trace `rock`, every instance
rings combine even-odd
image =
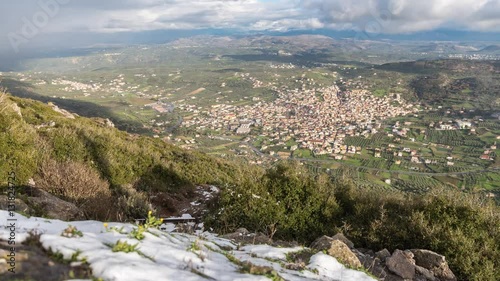
[[[430,281],[435,281],[436,279],[433,273],[430,271],[429,270],[417,265],[415,268],[417,277],[416,278],[417,280]]]
[[[453,281],[457,280],[455,276],[449,267],[445,259],[445,257],[429,250],[415,249],[411,250],[414,255],[416,265],[420,266],[432,272],[435,276],[441,280],[446,281]]]
[[[333,240],[329,249],[328,250],[328,254],[333,257],[337,259],[339,262],[351,268],[359,268],[363,266],[357,256],[353,253],[345,243],[339,240]]]
[[[330,249],[333,238],[332,238],[328,236],[324,235],[322,236],[311,243],[310,248],[315,249],[319,251],[322,251]]]
[[[250,233],[247,229],[243,228],[238,228],[235,232],[222,235],[221,238],[232,240],[235,242],[245,244],[266,244],[273,243],[273,241],[267,236],[262,233]]]
[[[13,103],[11,106],[11,107],[15,113],[19,115],[21,118],[22,116],[21,109],[19,107],[16,103]]]
[[[30,205],[36,206],[36,209],[41,209],[44,215],[49,218],[58,219],[66,221],[71,220],[82,220],[86,218],[83,213],[75,204],[60,199],[53,195],[45,191],[38,189],[33,189],[33,197],[27,198]]]
[[[339,233],[330,238],[334,239],[332,240],[337,240],[341,241],[345,244],[351,249],[355,247],[354,246],[353,242],[352,242],[341,233]]]
[[[311,248],[321,251],[330,249],[332,241],[337,240],[338,240],[346,244],[351,250],[354,246],[354,244],[342,234],[340,232],[332,237],[331,237],[324,235],[321,237],[316,239],[310,246],[310,248]]]
[[[108,117],[105,121],[106,126],[112,128],[116,127],[115,126],[113,122],[112,122]]]
[[[383,280],[386,276],[387,274],[382,263],[381,262],[379,258],[372,256],[369,254],[364,254],[360,252],[355,249],[351,250],[354,252],[360,261],[363,267],[376,277]]]
[[[408,260],[414,265],[415,265],[415,262],[413,258],[414,258],[414,254],[409,250],[405,250],[404,252],[403,250],[403,253]]]
[[[385,262],[386,258],[390,257],[391,255],[391,253],[386,249],[382,249],[384,250],[381,250],[375,253],[375,256],[378,258],[383,262]]]
[[[248,235],[250,232],[245,228],[240,228],[236,230],[236,234],[237,232],[240,236],[243,235]]]
[[[33,178],[31,178],[29,179],[27,184],[29,185],[27,186],[34,187],[36,186],[36,184]]]
[[[392,273],[387,273],[387,274],[383,280],[386,281],[408,281],[408,280],[401,277]]]
[[[404,279],[413,279],[415,276],[415,266],[412,261],[409,260],[403,251],[399,250],[395,250],[391,257],[386,259],[386,266],[390,271]]]
[[[69,119],[75,119],[75,116],[71,113],[68,111],[64,109],[59,108],[59,107],[51,102],[49,102],[48,105],[52,107],[53,110],[61,114],[65,117]]]
[[[15,199],[14,204],[14,210],[13,208],[12,211],[19,212],[26,214],[30,214],[32,211],[30,207],[23,201],[19,199]],[[9,204],[12,202],[8,200],[8,196],[4,195],[0,195],[0,209],[3,210],[10,210],[12,209],[9,209]]]
[[[240,228],[235,231],[236,232],[226,234],[221,236],[222,238],[231,239],[236,239],[242,236],[246,236],[250,233],[249,232],[247,229],[243,228]]]

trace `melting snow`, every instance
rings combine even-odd
[[[20,243],[28,237],[31,230],[41,234],[40,240],[44,248],[61,253],[67,260],[78,252],[78,260],[87,260],[95,277],[113,281],[188,280],[219,280],[224,281],[241,280],[270,280],[269,277],[241,272],[238,262],[234,263],[234,258],[242,262],[249,262],[257,266],[271,266],[284,280],[331,280],[354,281],[375,280],[361,272],[347,269],[334,258],[322,253],[314,255],[306,269],[301,271],[285,269],[286,254],[302,250],[302,247],[288,248],[278,248],[267,245],[250,245],[239,248],[233,241],[221,238],[212,233],[205,232],[194,235],[170,232],[176,227],[172,224],[165,224],[167,231],[152,229],[146,232],[143,241],[132,238],[127,234],[136,227],[131,224],[109,223],[107,229],[101,221],[83,221],[67,222],[33,217],[29,218],[16,214],[16,243]],[[111,248],[118,240],[132,245],[137,244],[138,253],[113,252]],[[83,233],[82,237],[67,238],[60,235],[70,224]],[[10,236],[10,229],[0,227],[0,239],[5,240]],[[9,217],[7,211],[0,211],[0,221],[6,222]]]

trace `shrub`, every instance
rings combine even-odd
[[[329,224],[333,224],[333,219],[338,207],[333,196],[333,187],[330,182],[324,178],[316,179],[296,163],[292,162],[282,162],[269,171],[256,181],[248,181],[240,185],[223,190],[219,200],[220,209],[216,208],[208,217],[207,224],[223,232],[229,232],[239,227],[243,227],[264,232],[271,236],[275,234],[280,238],[304,241],[314,236],[318,236],[327,231]]]
[[[295,239],[306,244],[323,234],[330,235],[341,231],[358,246],[375,250],[386,248],[390,250],[419,248],[428,249],[445,255],[451,268],[460,280],[500,280],[500,216],[499,207],[492,202],[475,195],[467,194],[460,191],[443,188],[434,188],[430,193],[423,195],[412,195],[394,191],[370,190],[357,188],[349,182],[330,181],[325,175],[314,177],[302,167],[293,163],[280,163],[257,180],[240,185],[224,189],[211,210],[206,222],[208,226],[222,232],[230,232],[240,227],[245,227],[253,231],[266,231],[269,224],[277,227],[276,238]]]
[[[130,185],[125,185],[117,189],[118,194],[117,197],[117,215],[118,219],[137,218],[141,218],[146,213],[153,209],[153,207],[145,193],[136,190]]]
[[[105,220],[110,218],[113,209],[109,207],[113,205],[112,195],[107,182],[101,178],[97,171],[82,163],[70,161],[64,162],[58,162],[50,158],[44,160],[40,166],[35,181],[38,187],[62,198],[74,203],[86,213],[86,217]]]

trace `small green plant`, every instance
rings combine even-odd
[[[133,229],[129,234],[129,237],[134,238],[138,240],[141,240],[145,238],[144,232],[147,230],[143,225],[139,225],[138,227]]]
[[[147,228],[157,228],[164,223],[162,218],[156,218],[156,217],[152,215],[152,211],[149,211],[148,213],[148,217],[144,225],[146,229]]]
[[[130,232],[129,237],[134,238],[138,240],[141,240],[145,238],[144,233],[150,228],[158,228],[162,223],[163,225],[163,219],[159,218],[156,218],[156,217],[152,215],[152,211],[148,211],[148,217],[144,223],[143,225],[139,225]]]
[[[74,262],[79,260],[79,258],[78,258],[81,253],[80,249],[79,251],[78,249],[77,251],[73,253],[71,257],[71,261]]]
[[[125,231],[123,226],[119,228],[115,226],[108,227],[108,224],[106,223],[104,223],[104,226],[107,232],[116,232],[120,234],[126,234],[127,232]]]
[[[69,238],[78,237],[82,237],[83,235],[84,234],[80,231],[74,226],[69,225],[61,234],[61,236]]]
[[[129,244],[125,241],[118,240],[114,246],[112,247],[112,251],[115,252],[126,252],[124,253],[136,252],[137,250],[138,244],[132,244],[134,245]]]
[[[188,249],[188,251],[200,251],[201,249],[200,244],[199,246],[199,242],[200,241],[196,240],[192,242]]]

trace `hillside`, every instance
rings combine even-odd
[[[183,211],[176,208],[175,202],[189,200],[196,195],[197,185],[211,184],[220,187],[220,194],[207,204],[209,213],[204,217],[205,226],[219,233],[229,233],[241,227],[263,234],[270,238],[310,243],[317,237],[342,232],[357,245],[376,251],[386,248],[392,252],[398,249],[428,249],[445,255],[453,271],[460,280],[498,280],[500,275],[500,211],[492,200],[480,195],[465,193],[454,189],[429,186],[427,193],[418,195],[399,192],[356,188],[348,178],[338,178],[312,173],[296,162],[281,162],[266,170],[253,165],[223,160],[195,151],[186,151],[159,139],[129,134],[118,130],[105,120],[80,117],[57,107],[26,99],[3,95],[0,104],[0,173],[7,175],[15,174],[14,185],[18,187],[16,204],[26,203],[29,211],[26,215],[50,217],[43,205],[34,203],[32,190],[62,199],[61,205],[83,213],[68,220],[96,219],[106,221],[127,221],[142,217],[151,209],[160,216],[178,215]],[[10,180],[6,177],[1,182],[5,188]],[[67,210],[60,210],[55,215],[65,215]],[[29,183],[36,188],[26,188]]]
[[[54,110],[59,108],[55,105],[50,106],[36,101],[3,95],[1,103],[0,128],[2,132],[0,139],[0,172],[6,175],[11,172],[15,173],[17,185],[23,186],[33,179],[37,188],[44,190],[77,205],[85,213],[85,217],[95,219],[129,219],[139,217],[152,208],[150,198],[157,197],[156,206],[163,206],[158,211],[161,215],[176,214],[175,206],[167,206],[173,195],[178,199],[193,196],[195,184],[214,184],[222,186],[230,184],[235,184],[244,179],[240,166],[196,152],[183,150],[158,139],[129,134],[110,127],[106,120],[96,118],[88,119],[67,113],[66,116]],[[7,178],[2,178],[1,183],[4,187],[7,183]],[[252,171],[247,168],[245,175],[251,175]],[[95,208],[96,204],[102,205],[104,209]],[[256,173],[260,172],[257,167],[253,167]],[[43,212],[35,215],[44,216]]]

